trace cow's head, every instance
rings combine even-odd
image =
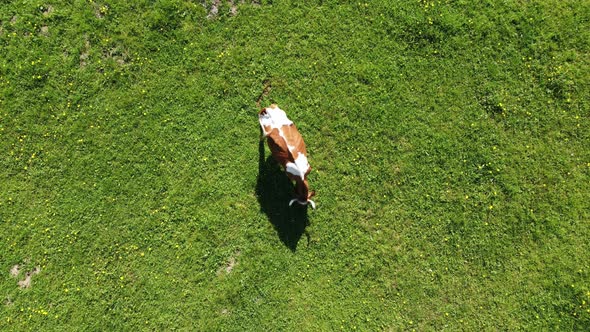
[[[301,205],[306,205],[310,204],[314,210],[315,208],[315,202],[310,198],[315,196],[315,191],[309,191],[309,185],[307,179],[303,180],[300,179],[296,179],[296,183],[295,188],[296,197],[289,202],[289,206],[296,202]]]

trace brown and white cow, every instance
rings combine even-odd
[[[289,202],[289,206],[296,202],[302,205],[310,204],[315,210],[315,204],[310,198],[315,195],[315,191],[309,191],[309,185],[306,177],[310,173],[311,168],[308,162],[306,147],[303,139],[295,125],[276,104],[272,104],[270,107],[264,108],[259,112],[259,120],[262,130],[262,136],[267,138],[267,142],[270,149],[275,160],[282,166],[290,180],[295,181],[295,191],[296,197]]]

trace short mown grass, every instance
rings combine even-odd
[[[3,2],[0,6],[0,247],[1,331],[51,331],[202,330],[211,331],[589,330],[590,318],[590,2],[580,1],[277,1],[220,2],[215,15],[211,1],[26,1]],[[266,84],[272,85],[262,104],[278,103],[296,123],[307,143],[311,165],[310,184],[317,192],[317,210],[287,207],[290,186],[259,140],[256,101]],[[18,287],[30,272],[30,287]]]

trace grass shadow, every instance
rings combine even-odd
[[[259,170],[256,188],[256,193],[262,212],[264,212],[276,231],[281,241],[292,251],[296,251],[300,238],[305,234],[309,246],[310,237],[307,231],[305,230],[309,223],[308,214],[308,207],[295,204],[291,207],[287,206],[292,197],[293,185],[281,168],[271,155],[265,158],[265,142],[261,140],[259,143]]]

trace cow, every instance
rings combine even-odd
[[[311,170],[311,168],[308,162],[306,147],[303,139],[295,125],[286,115],[287,114],[274,103],[269,107],[261,109],[258,115],[262,131],[261,140],[266,138],[273,157],[282,167],[290,180],[295,182],[295,198],[290,200],[289,206],[296,202],[301,205],[305,205],[310,204],[315,210],[315,202],[310,199],[315,195],[315,191],[310,191],[307,177]]]

